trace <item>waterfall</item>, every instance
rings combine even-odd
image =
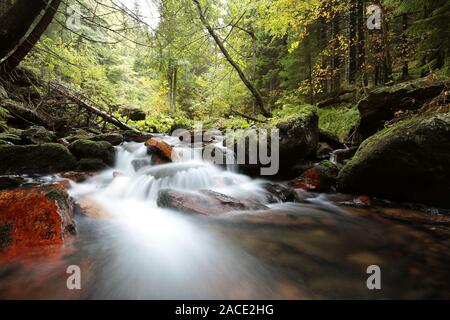
[[[239,284],[244,282],[255,288],[255,296],[260,297],[269,297],[271,289],[261,285],[262,281],[261,277],[267,277],[264,267],[253,258],[224,238],[193,220],[203,218],[189,216],[166,209],[158,208],[156,204],[158,193],[161,189],[168,188],[193,192],[203,189],[209,189],[237,197],[253,196],[265,200],[261,182],[203,161],[199,156],[184,162],[151,165],[151,157],[142,143],[129,142],[117,147],[115,167],[108,169],[82,183],[74,184],[70,190],[71,196],[77,200],[87,197],[108,212],[113,218],[103,220],[100,224],[95,221],[96,228],[95,233],[101,236],[94,244],[89,243],[81,250],[94,250],[97,260],[102,261],[100,265],[94,266],[100,270],[93,296],[113,298],[212,298],[239,297],[238,292],[232,293]],[[82,219],[79,225],[82,229],[91,228],[93,221]],[[189,152],[186,148],[181,148],[176,152]]]

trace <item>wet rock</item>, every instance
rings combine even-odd
[[[94,176],[96,174],[91,172],[69,171],[71,172],[66,172],[61,174],[61,177],[67,179],[71,180],[77,183],[80,183],[85,181],[89,178]]]
[[[262,210],[267,209],[267,207],[253,200],[240,200],[209,190],[203,190],[198,193],[193,193],[178,191],[168,189],[166,190],[161,190],[158,197],[157,203],[159,207],[174,209],[183,212],[211,216],[217,216],[231,211],[252,210]]]
[[[68,195],[63,189],[58,186],[47,186],[41,187],[16,189],[7,191],[0,191],[0,241],[2,249],[12,250],[38,246],[63,244],[64,240],[67,239],[76,232],[75,225],[72,219],[73,210],[73,206]]]
[[[356,132],[357,141],[361,142],[385,127],[384,124],[388,121],[393,119],[397,111],[404,110],[414,110],[420,108],[422,105],[440,94],[448,84],[444,81],[435,81],[429,78],[421,78],[391,86],[378,88],[369,93],[369,95],[358,103],[358,108],[361,115],[361,120]]]
[[[418,223],[422,224],[439,225],[450,225],[450,217],[449,215],[429,213],[401,208],[385,208],[379,207],[376,209],[376,213],[385,218],[402,221]]]
[[[56,139],[56,135],[52,132],[48,131],[48,130],[41,126],[33,126],[21,132],[21,138],[24,144],[38,144],[49,143]]]
[[[269,203],[290,202],[299,202],[299,198],[295,190],[283,186],[283,185],[272,183],[265,183],[261,186],[267,191],[267,199]]]
[[[103,161],[102,159],[96,158],[84,158],[79,160],[77,166],[77,170],[83,172],[95,172],[103,170],[107,168],[107,166]]]
[[[351,161],[344,166],[339,175],[338,182],[339,189],[345,192],[361,193],[404,201],[419,202],[446,207],[450,207],[450,151],[450,113],[438,114],[433,113],[419,116],[398,123],[392,127],[383,130],[365,141]]]
[[[167,142],[159,138],[152,138],[146,142],[146,145],[150,154],[156,153],[157,154],[170,161],[176,161],[179,159],[178,158],[175,152],[173,152],[173,147]]]
[[[347,194],[329,194],[326,199],[329,201],[342,205],[358,207],[367,207],[371,206],[373,202],[372,198],[366,195],[358,195],[358,196]]]
[[[93,141],[82,139],[74,142],[69,145],[69,150],[74,154],[77,159],[84,159],[88,158],[90,159],[95,158],[100,159],[106,164],[110,166],[114,165],[115,155],[115,150],[113,146],[109,142],[103,141]]]
[[[133,167],[136,172],[143,168],[148,166],[152,164],[150,160],[151,159],[144,158],[142,159],[133,159],[131,163]]]
[[[76,165],[76,158],[71,154],[67,148],[59,144],[48,143],[48,144],[22,146],[0,145],[0,174],[39,174],[63,172],[73,170]]]
[[[302,174],[299,178],[295,179],[289,183],[291,187],[308,191],[322,192],[326,192],[332,190],[335,185],[339,170],[337,166],[329,161],[322,161],[317,165],[309,169]]]

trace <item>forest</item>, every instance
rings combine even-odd
[[[445,0],[41,0],[0,0],[0,298],[62,299],[281,299],[378,298],[449,299],[450,263],[450,2]],[[366,267],[380,265],[386,279],[381,296],[366,288]],[[83,279],[66,288],[66,265],[77,265]],[[219,163],[205,159],[208,151]],[[128,281],[122,271],[131,270]],[[265,174],[269,165],[276,172]],[[193,269],[180,267],[193,262]]]

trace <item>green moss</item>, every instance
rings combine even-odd
[[[348,104],[332,108],[324,108],[318,110],[319,120],[319,128],[324,131],[329,133],[339,138],[342,143],[346,140],[350,132],[358,123],[360,119],[360,115],[358,110],[355,105],[346,105]]]
[[[318,110],[316,106],[305,104],[307,105],[291,106],[285,106],[281,109],[275,110],[273,114],[273,118],[270,121],[271,126],[276,127],[280,123],[285,122],[298,121],[299,123],[304,122],[308,119],[308,117],[312,116],[318,113]]]
[[[417,128],[422,127],[429,129],[439,125],[439,118],[446,118],[450,117],[450,113],[444,113],[431,118],[429,113],[415,116],[409,119],[404,120],[388,128],[383,129],[364,141],[360,146],[354,157],[345,165],[339,174],[339,183],[347,176],[347,174],[357,166],[366,161],[369,157],[373,157],[379,150],[385,149],[392,141],[391,137],[406,137],[414,135],[415,139],[421,139],[420,132],[417,132]]]
[[[115,151],[113,146],[109,142],[103,141],[95,141],[80,139],[70,144],[68,148],[78,159],[89,158],[97,158],[103,160],[104,163],[108,165],[113,165],[115,157]]]

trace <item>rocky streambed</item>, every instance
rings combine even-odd
[[[303,190],[292,183],[278,183],[255,179],[203,162],[162,163],[161,153],[150,152],[143,143],[129,142],[116,147],[114,166],[95,173],[69,172],[51,175],[3,177],[0,195],[0,297],[5,298],[110,298],[115,299],[176,298],[269,299],[352,298],[449,298],[450,222],[448,211],[424,206],[401,204],[363,195],[325,194]],[[367,286],[367,268],[373,264],[381,268],[382,290],[369,290]],[[74,265],[81,269],[81,290],[69,290],[67,286],[67,268]]]

